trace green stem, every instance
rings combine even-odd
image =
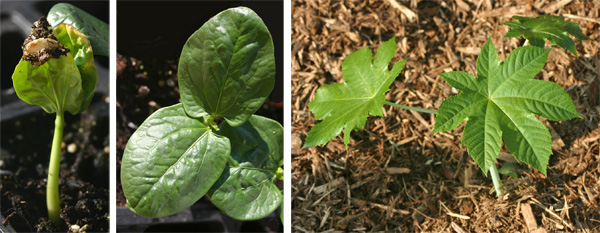
[[[386,104],[392,106],[409,110],[412,110],[427,113],[437,114],[437,111],[433,110],[426,109],[415,107],[414,107],[403,105],[398,104],[387,101],[386,100]]]
[[[47,203],[48,215],[50,219],[56,223],[61,222],[60,213],[60,204],[58,183],[60,166],[61,147],[62,141],[64,122],[64,112],[59,110],[56,115],[54,136],[52,144],[49,167],[48,173],[47,186]]]
[[[529,45],[529,41],[527,38],[523,44],[523,46],[525,46]]]
[[[502,191],[500,186],[502,185],[499,175],[498,171],[495,164],[493,164],[489,169],[497,196],[500,197],[502,196]]]

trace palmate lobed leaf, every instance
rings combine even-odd
[[[308,104],[316,119],[322,120],[311,129],[304,143],[303,148],[326,144],[344,129],[344,145],[348,144],[351,131],[361,129],[365,123],[368,115],[383,116],[382,107],[385,103],[385,93],[389,90],[389,86],[400,73],[405,64],[406,60],[395,63],[392,69],[388,71],[388,66],[394,55],[396,48],[396,42],[394,37],[381,45],[374,59],[371,51],[367,47],[351,53],[342,63],[343,77],[346,83],[341,83],[325,85],[317,90],[314,100]]]
[[[569,36],[569,34],[575,37],[579,40],[586,40],[588,39],[583,33],[581,29],[577,23],[564,21],[564,18],[559,16],[545,15],[541,15],[535,18],[515,16],[511,17],[516,21],[501,23],[510,27],[510,29],[504,37],[509,38],[524,36],[533,46],[544,48],[546,38],[554,45],[557,45],[568,50],[576,56],[577,54],[574,41]]]
[[[482,49],[477,62],[478,79],[465,72],[455,71],[440,74],[449,84],[462,91],[458,95],[450,97],[441,104],[436,117],[436,121],[433,132],[438,132],[451,130],[459,126],[463,121],[468,120],[463,132],[462,144],[466,145],[469,153],[480,167],[485,175],[494,162],[500,151],[503,140],[511,153],[520,161],[525,162],[545,174],[551,152],[551,137],[547,128],[536,118],[534,114],[553,120],[565,120],[581,117],[577,112],[572,101],[563,88],[552,82],[532,79],[543,68],[550,50],[531,46],[516,48],[503,62],[499,61],[498,55],[490,38]]]

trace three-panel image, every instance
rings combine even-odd
[[[600,3],[588,1],[478,1],[381,0],[371,1],[318,0],[186,1],[97,1],[1,0],[0,5],[1,82],[0,109],[0,232],[463,232],[600,232]]]

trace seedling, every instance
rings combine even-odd
[[[240,220],[253,220],[263,218],[282,206],[283,195],[274,183],[275,179],[283,179],[283,128],[278,122],[253,114],[264,102],[274,87],[275,63],[273,42],[270,33],[260,17],[249,8],[239,7],[225,10],[210,19],[188,39],[183,48],[178,67],[179,86],[182,103],[160,109],[148,117],[130,138],[124,152],[121,170],[121,180],[128,207],[134,212],[145,217],[161,217],[177,213],[189,207],[206,194],[214,205],[230,217]]]
[[[55,128],[51,151],[47,183],[47,205],[49,218],[56,222],[60,222],[60,204],[58,188],[58,181],[60,166],[60,158],[65,111],[75,114],[82,112],[88,108],[93,96],[97,80],[97,73],[94,63],[92,46],[85,35],[70,24],[57,24],[54,29],[43,16],[39,21],[35,22],[32,28],[32,32],[23,44],[23,55],[12,76],[14,88],[19,98],[32,105],[38,105],[48,113],[56,113]],[[79,17],[82,11],[77,9],[69,12],[59,12],[66,17]],[[96,23],[97,19],[90,15],[89,22]],[[50,13],[48,17],[53,17],[54,13]]]
[[[485,44],[477,61],[477,79],[466,72],[456,71],[439,74],[452,86],[460,90],[460,94],[444,100],[437,111],[405,106],[385,101],[385,93],[391,83],[399,74],[405,61],[395,64],[390,72],[387,67],[395,51],[395,39],[383,43],[373,61],[371,51],[365,48],[352,53],[342,62],[342,70],[346,83],[325,85],[317,90],[314,100],[309,103],[309,107],[317,119],[322,120],[311,129],[306,139],[304,147],[323,145],[335,137],[345,128],[344,143],[348,144],[350,131],[358,130],[364,126],[368,114],[382,116],[381,107],[385,104],[397,107],[429,113],[438,113],[433,132],[449,131],[457,127],[466,120],[462,142],[467,148],[468,152],[486,175],[490,171],[497,195],[501,195],[501,185],[495,161],[500,151],[503,139],[506,146],[516,159],[524,162],[545,174],[551,152],[552,141],[548,129],[536,118],[535,114],[551,120],[568,120],[574,118],[581,118],[568,94],[556,83],[532,79],[544,67],[550,49],[544,49],[545,38],[577,55],[573,41],[567,34],[573,35],[579,39],[587,39],[583,34],[578,24],[566,22],[559,16],[542,16],[535,18],[514,16],[517,22],[505,22],[511,29],[505,37],[517,37],[523,34],[527,40],[525,44],[535,45],[517,48],[501,63],[491,39]]]

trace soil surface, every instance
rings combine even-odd
[[[177,70],[178,60],[170,59],[158,59],[152,58],[140,59],[133,57],[119,54],[117,60],[117,158],[117,206],[122,207],[126,206],[126,201],[121,184],[121,179],[120,174],[122,157],[128,140],[138,127],[143,123],[145,119],[158,109],[180,103],[179,89],[177,77]],[[269,97],[263,105],[255,114],[267,117],[278,121],[283,125],[283,108],[281,100],[273,101],[277,98]],[[212,203],[205,198],[201,198],[198,202],[206,202],[212,206]],[[218,211],[217,207],[213,208]]]
[[[496,231],[509,232],[600,231],[600,102],[599,98],[600,74],[599,36],[600,32],[600,3],[580,0],[554,1],[531,0],[519,1],[460,0],[456,1],[401,1],[391,0],[371,1],[299,0],[292,3],[292,230],[297,231],[398,231],[402,232],[431,231],[479,232]],[[370,117],[362,130],[352,133],[347,151],[340,135],[325,146],[301,149],[307,134],[316,121],[308,106],[318,88],[326,84],[343,82],[341,63],[350,52],[366,47],[376,50],[381,43],[395,36],[398,47],[392,63],[407,58],[406,66],[390,87],[386,100],[400,104],[436,110],[445,99],[458,93],[437,74],[453,70],[475,74],[477,54],[490,36],[502,60],[525,40],[521,38],[503,38],[508,29],[502,22],[510,21],[512,15],[535,16],[540,14],[562,15],[569,21],[578,23],[590,40],[576,42],[579,58],[554,45],[544,69],[536,78],[556,82],[569,94],[582,118],[558,122],[543,120],[553,135],[553,151],[546,176],[525,164],[521,164],[516,178],[501,174],[506,192],[500,199],[490,192],[493,187],[491,179],[483,174],[461,143],[464,124],[453,131],[432,134],[435,115],[384,106],[384,117]],[[514,161],[504,147],[498,162]]]
[[[97,93],[86,112],[74,116],[65,113],[65,125],[63,133],[63,147],[61,153],[59,188],[61,204],[61,217],[64,223],[58,225],[47,218],[46,199],[46,183],[50,151],[54,127],[54,114],[47,114],[42,110],[10,120],[2,122],[2,139],[1,181],[0,185],[1,193],[1,211],[5,219],[2,225],[11,227],[18,232],[64,232],[78,227],[89,232],[105,232],[109,230],[108,178],[109,174],[109,141],[108,98]]]

